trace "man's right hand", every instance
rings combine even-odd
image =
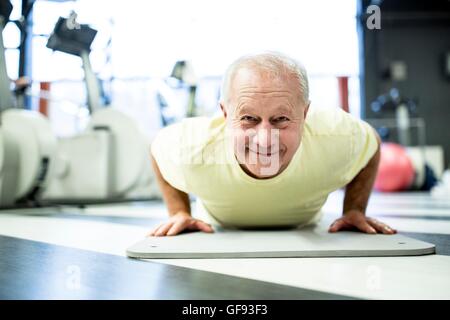
[[[205,232],[210,233],[214,232],[213,228],[208,224],[200,220],[193,218],[189,213],[183,212],[179,212],[174,215],[166,222],[160,225],[151,231],[147,236],[171,236],[176,235],[180,233],[185,230],[197,230]]]

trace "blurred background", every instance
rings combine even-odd
[[[177,61],[189,61],[195,74],[197,87],[196,102],[198,115],[208,115],[217,111],[217,101],[222,74],[234,59],[246,53],[261,50],[277,50],[302,60],[309,70],[311,84],[311,96],[314,104],[332,107],[339,106],[337,76],[349,77],[352,112],[360,115],[359,84],[358,37],[356,27],[356,1],[205,1],[200,0],[188,1],[175,0],[163,1],[132,1],[80,0],[76,1],[35,1],[28,18],[29,22],[26,38],[21,49],[20,44],[23,35],[13,22],[8,23],[4,31],[8,72],[12,80],[24,75],[32,79],[33,91],[38,91],[41,82],[51,82],[51,92],[55,97],[82,105],[85,101],[83,74],[79,58],[46,48],[48,38],[60,16],[68,17],[72,11],[77,12],[77,22],[88,24],[99,32],[92,44],[91,58],[92,66],[104,89],[104,102],[131,114],[143,121],[142,125],[151,137],[160,126],[158,92],[166,90],[164,82],[171,74],[172,68]],[[80,119],[69,119],[58,103],[52,103],[52,114],[56,133],[62,135],[74,134],[77,126],[73,123]],[[175,113],[184,114],[183,91],[170,88],[169,98]],[[23,4],[21,0],[14,0],[11,20],[21,19]],[[38,99],[28,99],[27,108],[38,109]]]
[[[56,139],[56,160],[46,162],[49,171],[54,163],[59,176],[70,164],[61,164],[63,158],[73,159],[74,155],[66,152],[83,153],[85,145],[76,150],[71,141],[65,148],[60,146],[62,140],[80,136],[96,126],[111,127],[124,126],[121,119],[113,126],[104,114],[93,117],[97,110],[116,110],[133,122],[133,129],[139,130],[148,145],[161,127],[191,116],[209,116],[219,111],[218,101],[222,76],[227,66],[236,58],[246,53],[264,50],[277,50],[302,61],[309,73],[312,107],[341,108],[372,124],[385,142],[392,142],[406,149],[416,180],[394,189],[430,190],[442,177],[450,161],[450,133],[448,128],[450,97],[450,10],[448,1],[360,0],[337,1],[321,0],[208,1],[204,0],[126,1],[89,0],[65,1],[21,0],[2,0],[3,16],[4,63],[12,95],[8,102],[3,102],[2,110],[13,109],[37,111],[46,117],[46,124]],[[125,137],[124,129],[114,129],[114,135]],[[407,170],[396,166],[389,171]],[[66,196],[75,185],[65,190]],[[152,179],[149,172],[147,184]]]

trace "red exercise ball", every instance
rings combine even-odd
[[[386,192],[400,191],[407,189],[412,185],[415,175],[413,164],[406,151],[402,146],[394,143],[383,143],[381,146],[381,156],[377,175],[374,186],[376,190]]]

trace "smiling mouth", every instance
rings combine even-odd
[[[280,152],[268,153],[262,153],[252,150],[248,148],[247,147],[247,151],[250,152],[254,153],[260,156],[266,157],[270,157],[276,155],[280,154],[278,153]]]

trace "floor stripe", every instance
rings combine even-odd
[[[450,221],[450,216],[422,215],[409,215],[405,214],[401,215],[389,214],[378,214],[375,216],[380,217],[387,217],[403,219],[414,219],[427,220],[446,221]]]
[[[147,202],[132,203],[125,204],[99,205],[81,206],[83,207],[75,206],[54,206],[34,208],[18,209],[4,209],[0,210],[0,215],[3,214],[34,215],[40,215],[44,214],[55,215],[69,213],[92,216],[108,216],[145,218],[152,217],[156,217],[167,218],[167,209],[161,201],[149,201]]]
[[[53,218],[34,216],[0,215],[0,234],[8,236],[60,245],[91,251],[125,256],[126,248],[131,244],[143,238],[150,231],[149,227],[126,225],[119,224],[85,220],[76,220],[60,218]]]
[[[438,199],[434,198],[427,192],[418,192],[396,193],[381,193],[373,192],[369,200],[369,206],[373,205],[383,207],[381,206],[388,207],[395,209],[399,207],[403,207],[409,209],[414,209],[418,208],[425,209],[431,208],[432,209],[441,209],[450,211],[450,199],[446,199],[442,198]],[[340,190],[330,194],[328,198],[328,202],[334,203],[343,204],[344,192]]]
[[[402,232],[430,233],[435,234],[450,234],[450,221],[438,221],[434,220],[412,219],[397,218],[387,217],[383,217],[378,219],[379,220]]]
[[[135,226],[146,227],[150,230],[153,226],[157,225],[166,221],[166,218],[133,217],[115,216],[91,215],[72,213],[67,213],[49,214],[43,213],[38,215],[33,213],[33,217],[41,217],[63,219],[70,219],[82,221],[94,221],[110,223]],[[28,214],[26,215],[15,215],[18,216],[29,216]]]
[[[420,240],[430,243],[431,243],[435,244],[436,248],[436,254],[450,256],[450,235],[446,234],[438,234],[422,233],[406,232],[402,232],[403,235]]]
[[[429,208],[425,209],[419,208],[420,209],[414,208],[403,209],[388,207],[381,207],[374,205],[368,206],[367,213],[369,215],[395,215],[400,216],[398,215],[411,216],[419,216],[428,215],[439,216],[445,218],[450,218],[450,210],[432,209]]]

